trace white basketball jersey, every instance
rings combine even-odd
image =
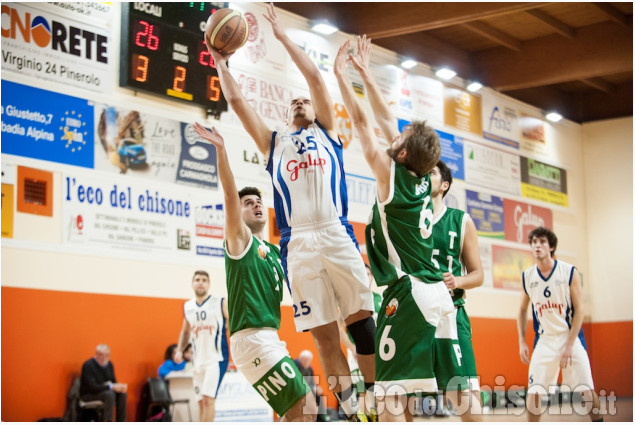
[[[224,360],[221,349],[221,343],[223,328],[222,297],[214,295],[210,295],[200,304],[197,303],[195,298],[188,300],[184,305],[184,316],[190,325],[190,340],[193,350],[193,360],[194,368],[198,370],[206,365]]]
[[[347,217],[347,194],[342,152],[343,148],[341,142],[332,140],[317,121],[295,133],[274,132],[272,136],[272,146],[267,168],[272,177],[276,218],[280,230],[299,225],[313,224],[335,218]]]
[[[570,286],[573,274],[574,266],[556,259],[554,267],[549,276],[543,276],[535,265],[529,268],[523,272],[523,286],[525,291],[531,299],[534,325],[537,335],[554,335],[569,332],[574,312],[570,294]]]

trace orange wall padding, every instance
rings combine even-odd
[[[66,406],[66,395],[74,375],[79,374],[83,362],[93,356],[96,344],[109,343],[117,379],[129,383],[128,420],[135,420],[142,389],[147,378],[155,376],[167,345],[176,342],[182,321],[182,300],[142,297],[108,295],[2,287],[2,333],[1,420],[6,421],[35,421],[41,418],[63,416]],[[584,325],[596,389],[610,391],[621,397],[632,396],[632,322],[615,322]],[[477,363],[482,385],[497,386],[496,376],[505,376],[504,386],[526,384],[528,368],[519,361],[515,320],[472,318],[473,337]],[[331,407],[335,407],[335,399],[329,391],[310,333],[296,333],[292,318],[293,309],[286,305],[282,310],[281,339],[285,340],[291,356],[296,358],[301,350],[309,348],[314,354],[313,366]],[[528,339],[533,338],[533,333],[529,331]]]
[[[2,354],[2,373],[1,420],[6,421],[34,421],[46,417],[62,417],[66,408],[66,396],[74,376],[79,375],[83,362],[94,355],[95,347],[100,343],[109,344],[117,381],[128,383],[128,421],[137,419],[137,408],[146,378],[156,376],[158,366],[162,363],[165,350],[170,343],[176,343],[181,328],[183,300],[127,296],[121,296],[2,287]],[[293,322],[293,308],[283,306],[281,336],[286,339],[288,350],[294,359],[304,348],[314,352],[313,367],[326,394],[328,389],[310,333],[296,334]],[[329,393],[329,406],[335,407],[335,398]]]

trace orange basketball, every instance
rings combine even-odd
[[[209,43],[216,49],[224,53],[229,53],[233,52],[245,44],[249,34],[249,30],[247,21],[243,14],[236,10],[228,8],[223,8],[212,14],[208,19],[205,31],[205,36]]]

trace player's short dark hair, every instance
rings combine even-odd
[[[440,159],[441,149],[438,135],[435,130],[424,121],[413,121],[410,125],[412,132],[405,140],[401,148],[407,150],[407,155],[404,161],[404,165],[410,170],[414,172],[420,178],[430,171]]]
[[[245,187],[238,191],[239,198],[241,198],[248,195],[254,195],[258,197],[260,199],[262,199],[261,191],[258,188],[254,187]]]
[[[203,270],[198,270],[194,272],[192,280],[194,280],[194,277],[197,275],[203,275],[210,279],[208,272]]]
[[[450,188],[453,181],[452,172],[450,168],[446,165],[444,161],[439,160],[436,165],[439,170],[439,172],[441,179],[441,183],[448,182],[448,188],[443,193],[442,198],[448,193]]]
[[[165,360],[172,360],[172,357],[177,347],[177,344],[172,344],[167,347],[164,357]]]
[[[534,237],[546,237],[551,250],[551,254],[552,258],[555,253],[558,241],[557,237],[551,229],[542,226],[534,229],[529,232],[528,237],[528,241],[531,246],[532,241]]]

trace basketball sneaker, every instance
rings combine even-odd
[[[377,410],[373,408],[371,408],[369,414],[367,415],[369,423],[370,422],[379,422]]]
[[[365,413],[360,409],[357,413],[347,417],[346,422],[369,422],[369,420]]]

